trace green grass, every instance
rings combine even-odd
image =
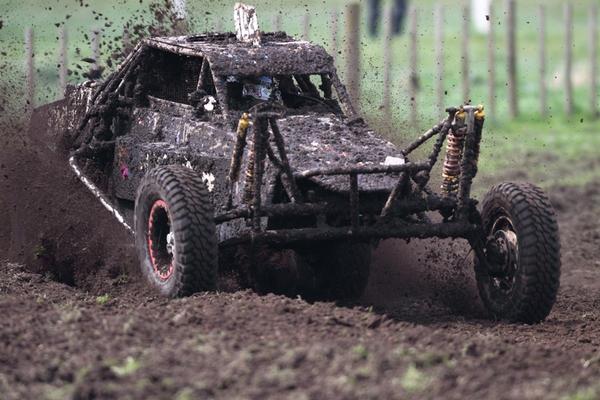
[[[496,71],[497,113],[488,119],[482,154],[481,171],[484,176],[500,175],[515,165],[526,165],[532,176],[546,185],[563,184],[583,184],[596,178],[598,174],[591,168],[585,168],[582,174],[568,169],[572,161],[581,166],[594,161],[600,131],[587,110],[589,95],[585,78],[576,86],[574,95],[576,115],[567,120],[563,113],[563,91],[559,84],[564,62],[564,44],[563,1],[546,0],[547,24],[547,44],[550,118],[541,118],[539,111],[538,88],[538,2],[517,1],[517,24],[519,91],[521,118],[507,123],[506,26],[504,22],[504,2],[496,2]],[[102,34],[106,42],[119,35],[125,21],[136,13],[138,21],[152,21],[147,0],[89,2],[88,8],[73,0],[0,0],[2,62],[9,66],[0,79],[0,83],[16,82],[14,107],[19,106],[23,86],[23,32],[26,27],[33,27],[36,35],[36,66],[38,70],[37,101],[43,103],[57,98],[57,24],[63,24],[69,29],[69,57],[71,70],[82,58],[92,56],[89,43],[85,36],[94,28],[103,27],[105,15],[113,25]],[[433,11],[435,0],[416,1],[419,11],[419,70],[421,87],[418,96],[419,129],[409,129],[407,125],[408,101],[408,35],[403,35],[393,40],[392,99],[394,118],[392,128],[384,126],[380,110],[383,88],[383,38],[373,39],[367,36],[363,17],[362,36],[362,111],[372,126],[401,145],[432,124],[440,117],[440,110],[435,110]],[[331,48],[330,10],[336,9],[341,12],[347,2],[341,0],[327,1],[255,0],[263,30],[272,30],[275,15],[281,14],[284,29],[293,35],[300,36],[302,31],[301,18],[307,11],[311,17],[311,40]],[[445,73],[446,105],[455,105],[461,103],[460,39],[462,31],[460,2],[440,0],[445,7]],[[199,32],[220,26],[232,30],[232,1],[213,2],[207,0],[189,1],[193,30]],[[473,32],[470,41],[471,100],[475,103],[487,103],[487,37]],[[594,0],[582,0],[574,2],[574,69],[584,77],[589,63],[587,37],[588,7]],[[339,43],[343,45],[343,15],[341,15]],[[344,75],[343,55],[338,60],[339,74]],[[78,80],[71,76],[72,84]]]
[[[400,380],[401,387],[408,393],[411,394],[417,393],[425,391],[430,384],[431,378],[427,376],[424,372],[420,370],[411,364],[409,366]]]
[[[480,168],[481,173],[484,177],[499,176],[511,177],[510,172],[517,169],[526,171],[529,178],[544,187],[560,185],[575,186],[583,185],[600,177],[599,161],[597,156],[600,145],[600,134],[596,121],[570,122],[565,119],[556,121],[522,120],[491,127],[486,130],[482,145]]]
[[[129,355],[123,362],[122,364],[118,365],[113,365],[110,367],[111,371],[119,377],[124,377],[132,374],[136,372],[141,366],[140,362],[134,358]]]
[[[103,294],[105,295],[97,296],[96,298],[96,302],[97,304],[102,306],[107,304],[111,299],[111,296],[108,294]]]
[[[576,392],[572,394],[563,396],[561,399],[564,400],[596,400],[600,397],[600,393],[594,388],[584,388],[586,389],[581,389]]]

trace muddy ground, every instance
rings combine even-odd
[[[477,298],[467,249],[461,242],[383,242],[377,251],[368,290],[358,304],[313,303],[272,295],[260,296],[248,291],[228,291],[175,300],[160,299],[141,282],[129,236],[74,178],[53,148],[35,134],[9,136],[1,152],[2,167],[0,245],[8,260],[0,265],[0,398],[94,399],[99,398],[288,398],[292,399],[369,398],[499,398],[559,398],[575,394],[600,396],[600,270],[597,247],[600,231],[597,215],[600,193],[595,184],[581,189],[553,188],[550,195],[559,214],[563,253],[562,285],[556,306],[545,323],[529,326],[488,320]]]
[[[387,242],[377,255],[373,277],[362,303],[351,305],[314,303],[272,295],[260,296],[248,291],[199,295],[179,300],[162,300],[139,284],[137,273],[104,278],[104,284],[85,290],[56,282],[16,264],[3,263],[0,272],[0,311],[4,317],[0,334],[0,390],[4,398],[126,398],[272,398],[325,399],[334,398],[560,398],[596,384],[600,375],[600,280],[595,256],[599,230],[594,213],[582,211],[600,196],[599,191],[590,187],[581,192],[555,190],[552,195],[559,209],[563,240],[563,281],[558,302],[546,323],[528,326],[489,321],[478,304],[466,301],[475,298],[473,285],[463,278],[471,272],[467,263],[446,265],[442,255],[438,262],[414,260],[413,268],[393,272],[387,269],[396,261],[392,255],[401,251],[397,243]],[[418,250],[426,255],[432,250]]]

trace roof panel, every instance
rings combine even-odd
[[[218,75],[244,75],[248,76],[269,75],[304,74],[331,72],[333,68],[333,58],[320,46],[304,41],[295,41],[283,32],[262,35],[263,41],[262,46],[254,46],[250,44],[237,41],[234,34],[211,34],[192,36],[166,37],[151,38],[146,41],[148,45],[168,51],[191,56],[206,56],[211,64],[213,72]]]

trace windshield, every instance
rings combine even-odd
[[[240,111],[247,111],[253,106],[262,102],[271,101],[281,104],[288,109],[288,114],[299,114],[310,113],[325,114],[330,113],[341,114],[342,112],[332,90],[332,84],[330,74],[314,74],[312,75],[286,75],[251,77],[235,76],[228,76],[226,79],[227,97],[229,109]]]

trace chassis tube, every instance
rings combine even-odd
[[[429,238],[433,237],[444,238],[464,238],[468,240],[479,228],[477,225],[463,222],[446,222],[448,223],[424,224],[411,223],[393,226],[385,224],[361,228],[354,230],[349,227],[333,228],[311,228],[276,230],[269,230],[259,233],[249,234],[223,242],[221,245],[225,246],[248,242],[276,244],[280,245],[301,242],[307,242],[349,239],[361,239],[414,238]]]
[[[287,217],[310,216],[316,216],[320,214],[342,214],[347,213],[347,209],[342,208],[337,204],[329,204],[325,202],[317,203],[284,203],[268,205],[261,207],[260,217]],[[416,198],[403,200],[399,200],[396,206],[395,214],[405,216],[421,212],[441,210],[442,209],[452,209],[456,207],[456,199],[441,197],[433,194],[422,198]],[[245,206],[230,210],[215,216],[215,223],[219,224],[225,222],[240,218],[248,218],[253,215],[250,207]],[[362,212],[375,215],[379,212],[377,206],[371,207],[367,204],[363,204],[359,209]]]
[[[419,163],[409,163],[398,165],[371,165],[348,167],[341,167],[305,170],[294,174],[295,178],[306,178],[319,175],[337,175],[360,174],[371,174],[382,173],[387,174],[405,172],[415,172],[430,169],[429,163],[425,162]]]

